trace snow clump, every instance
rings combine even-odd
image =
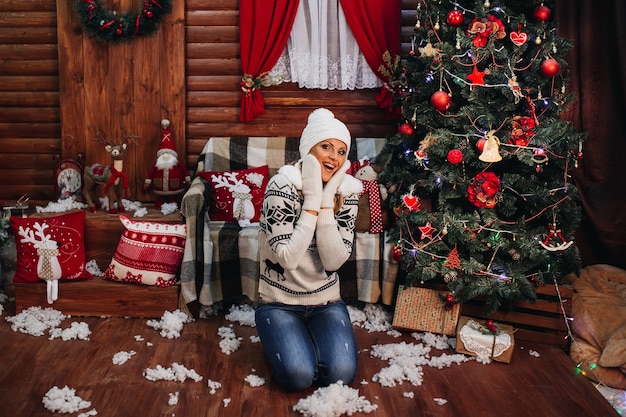
[[[194,320],[178,308],[174,312],[165,311],[160,321],[154,320],[148,320],[147,325],[157,330],[160,330],[160,335],[169,339],[172,339],[180,337],[180,333],[185,323],[188,323]]]

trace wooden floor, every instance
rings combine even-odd
[[[186,324],[179,338],[166,339],[146,323],[146,319],[77,317],[67,318],[59,327],[66,328],[74,321],[88,323],[91,332],[90,341],[51,339],[46,336],[33,336],[12,331],[5,317],[16,314],[9,301],[0,320],[0,416],[27,417],[59,415],[44,409],[42,398],[52,386],[73,388],[83,400],[91,401],[92,407],[80,411],[97,410],[98,416],[251,416],[299,416],[292,408],[300,399],[312,394],[313,389],[299,393],[284,393],[272,382],[259,345],[248,338],[256,333],[254,328],[229,321],[220,315]],[[408,333],[399,338],[357,328],[356,333],[360,349],[358,374],[351,386],[379,409],[367,414],[353,414],[376,416],[523,417],[610,417],[619,415],[586,378],[575,374],[573,364],[560,347],[517,342],[511,364],[495,363],[485,365],[472,361],[442,369],[424,367],[423,386],[401,385],[390,389],[372,381],[372,376],[388,363],[370,356],[371,345],[414,341]],[[184,382],[149,381],[142,375],[145,368],[170,367],[174,362],[194,370],[204,378],[198,382],[188,379]],[[219,345],[218,327],[230,325],[241,339],[241,347],[230,355],[222,354]],[[124,365],[114,365],[111,360],[117,352],[137,351]],[[269,382],[254,388],[243,379],[249,374],[259,375]],[[223,386],[214,394],[210,394],[207,380],[219,381]],[[177,405],[168,405],[169,394],[179,392]],[[439,406],[434,398],[444,398],[448,403]],[[531,349],[540,353],[540,358],[529,355]],[[222,401],[227,398],[232,399],[226,408]],[[405,397],[406,392],[414,392],[414,398]],[[432,356],[441,354],[434,350]]]

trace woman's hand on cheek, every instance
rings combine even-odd
[[[318,212],[321,206],[323,189],[321,174],[321,166],[316,157],[308,153],[302,160],[302,191],[304,198],[303,209]]]

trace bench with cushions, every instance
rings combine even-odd
[[[198,160],[194,180],[182,199],[181,208],[187,227],[187,237],[184,256],[181,266],[181,307],[185,307],[191,303],[198,303],[202,307],[219,307],[224,302],[240,302],[246,299],[255,300],[258,286],[259,269],[258,240],[260,205],[263,190],[253,182],[262,173],[270,178],[282,166],[299,160],[299,137],[212,137],[207,142]],[[342,296],[346,299],[373,303],[381,301],[388,306],[392,304],[398,265],[391,257],[392,244],[387,242],[388,238],[381,233],[356,232],[353,252],[349,260],[339,272],[342,280]],[[242,223],[224,216],[224,211],[243,210],[243,202],[225,198],[226,180],[233,179],[233,183],[244,178],[252,178],[252,183],[248,182],[250,193],[246,203],[254,205],[256,217]],[[353,140],[350,156],[351,160],[367,158],[373,161],[384,144],[384,139],[358,138]]]

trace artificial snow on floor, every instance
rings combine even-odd
[[[50,340],[60,338],[65,341],[79,339],[84,340],[88,340],[91,333],[87,323],[83,322],[72,322],[69,328],[63,329],[59,327],[64,320],[69,317],[54,309],[49,307],[44,308],[35,306],[26,309],[14,316],[5,318],[11,325],[12,330],[34,336],[42,336],[47,332]]]
[[[221,350],[224,354],[229,355],[238,350],[241,344],[242,338],[238,337],[235,333],[232,327],[223,326],[218,329],[218,335],[220,339],[219,345]]]
[[[157,330],[160,330],[160,335],[169,339],[178,338],[185,324],[193,321],[193,319],[181,310],[178,309],[172,312],[165,311],[160,320],[148,320],[147,325]]]
[[[112,363],[115,365],[122,365],[128,361],[132,356],[136,354],[136,352],[131,350],[130,352],[122,351],[118,352],[114,355],[112,359]]]
[[[54,413],[74,413],[91,406],[91,402],[83,400],[83,399],[76,395],[76,390],[67,386],[61,388],[54,386],[43,397],[42,401],[45,408]]]
[[[407,387],[425,385],[423,367],[441,369],[473,360],[481,361],[481,358],[445,352],[454,350],[455,338],[424,332],[412,332],[413,342],[384,343],[363,348],[360,352],[369,352],[370,356],[386,363],[370,380],[361,380],[360,385],[376,383],[384,387],[395,387],[403,384]],[[315,390],[310,396],[300,398],[292,409],[306,417],[335,417],[357,413],[369,413],[377,409],[376,401],[360,395],[358,390],[339,382]],[[13,331],[39,337],[46,335],[51,339],[59,338],[65,341],[78,340],[89,341],[90,331],[86,323],[72,322],[69,327],[61,328],[61,324],[69,317],[51,308],[31,307],[14,316],[6,317]],[[244,339],[237,336],[235,325],[254,327],[254,310],[250,305],[234,306],[225,317],[234,324],[218,328],[219,344],[222,354],[231,355],[238,351]],[[381,306],[366,303],[365,308],[347,307],[354,326],[362,328],[370,332],[382,332],[393,337],[398,337],[391,325],[391,314]],[[42,399],[44,407],[53,413],[76,413],[91,407],[91,403],[77,396],[75,389],[66,387],[52,387]],[[203,377],[193,369],[188,369],[173,358],[171,365],[144,369],[143,378],[156,383],[163,381],[173,381],[184,383],[189,380],[196,382],[202,381]],[[185,324],[194,320],[179,310],[165,312],[160,320],[147,320],[147,326],[159,331],[159,336],[170,339],[182,337]],[[598,388],[617,410],[623,413],[626,401],[624,391],[598,386]],[[134,350],[126,351],[122,350],[113,355],[111,360],[112,366],[122,366],[138,354]],[[263,387],[270,375],[260,375],[254,370],[243,379],[252,387]],[[208,395],[221,395],[222,382],[208,379],[206,385]],[[169,392],[167,406],[177,406],[181,400],[178,392]],[[95,408],[75,415],[79,417],[87,417],[97,415]],[[221,399],[223,407],[228,407],[232,400],[225,391]],[[436,397],[431,400],[441,406],[446,406],[448,399]],[[258,336],[249,336],[249,342],[257,345],[262,358]],[[135,342],[146,342],[151,347],[151,343],[146,341],[143,334],[134,335]],[[415,393],[404,389],[401,396],[414,399]],[[540,359],[539,352],[528,350],[529,355]]]
[[[377,404],[373,404],[363,396],[359,396],[358,390],[345,385],[340,381],[325,387],[317,388],[310,396],[300,399],[292,409],[307,417],[338,417],[344,415],[351,415],[357,412],[364,413],[370,413],[378,408]]]
[[[154,368],[148,368],[144,370],[144,376],[147,380],[154,381],[162,380],[183,382],[187,379],[191,379],[197,382],[201,381],[203,377],[199,375],[194,369],[188,369],[184,366],[175,362],[170,367],[166,368],[161,365],[158,365]]]

